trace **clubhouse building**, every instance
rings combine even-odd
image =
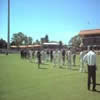
[[[82,45],[85,47],[87,47],[91,45],[95,47],[96,49],[100,49],[100,29],[93,29],[91,30],[83,30],[79,32],[79,34],[82,38]]]

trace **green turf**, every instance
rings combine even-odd
[[[54,68],[52,64],[50,63],[45,65],[41,65],[41,69],[38,69],[37,64],[33,63],[31,63],[27,60],[22,60],[18,54],[14,54],[6,56],[7,55],[1,55],[0,53],[0,100],[100,100],[100,92],[96,92],[88,91],[87,88],[87,73],[81,73],[77,70],[79,69],[79,60],[77,56],[77,64],[78,66],[75,66],[73,70],[69,70],[66,68],[59,68],[58,66]],[[97,78],[97,83],[99,83],[100,84],[100,67],[99,69],[100,59],[99,55],[97,61],[98,65]],[[100,85],[96,85],[96,89],[100,91]],[[62,66],[65,67],[67,66]]]

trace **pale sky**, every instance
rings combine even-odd
[[[47,33],[48,35],[50,40],[60,41],[60,40],[67,44],[69,40],[80,32],[80,30],[93,29],[100,29],[100,0],[10,0],[11,4],[11,12],[10,21],[11,19],[10,28],[11,26],[10,33],[10,40],[11,40],[13,33],[22,32],[28,36],[31,36],[33,39],[34,42],[35,40],[45,36]],[[0,38],[7,40],[7,8],[7,1],[9,0],[0,0]]]

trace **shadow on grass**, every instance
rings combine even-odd
[[[79,71],[79,69],[71,69],[74,71]]]
[[[40,65],[48,65],[50,64],[43,63]]]
[[[41,68],[37,68],[40,69],[49,69],[47,68],[39,67]]]
[[[95,92],[100,93],[100,90],[95,89],[97,90],[92,92]],[[96,85],[100,86],[100,83],[96,83]]]
[[[71,65],[74,67],[79,67],[81,65]]]
[[[64,67],[58,67],[61,69],[67,69]]]
[[[97,91],[92,91],[95,92],[100,93],[100,90],[95,90]]]
[[[100,85],[100,83],[96,83],[96,85]]]

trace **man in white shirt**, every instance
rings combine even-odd
[[[84,53],[83,48],[80,53],[80,70],[78,71],[83,72],[85,72],[85,68],[83,58],[85,54],[85,51]]]
[[[57,60],[58,58],[58,63],[59,67],[62,67],[62,64],[61,66],[62,62],[62,58],[61,60],[62,56],[62,54],[61,50],[58,50],[57,55],[58,53]]]
[[[33,51],[31,50],[29,50],[29,61],[32,62],[32,55]]]
[[[92,91],[96,91],[95,87],[96,89],[96,55],[94,51],[93,52],[93,47],[91,46],[89,51],[84,57],[83,59],[86,63],[87,61],[88,69],[88,90],[90,90],[91,79],[92,79],[93,85]]]
[[[70,49],[70,47],[68,51],[67,50],[68,61],[68,65],[69,69],[72,69],[72,60],[71,62],[72,57],[72,53]]]
[[[73,47],[72,52],[72,56],[73,66],[77,65],[76,64],[76,49],[77,48]]]
[[[45,61],[45,53],[43,49],[41,52],[41,62],[44,63]]]
[[[53,51],[53,57],[54,67],[57,65],[57,49]]]

